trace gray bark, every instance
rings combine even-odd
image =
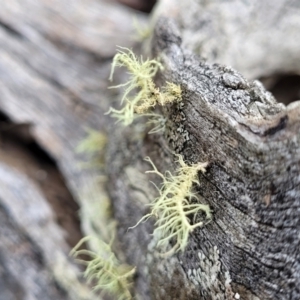
[[[278,103],[255,78],[279,72],[299,73],[297,56],[299,46],[295,42],[300,31],[296,16],[298,9],[293,2],[275,1],[272,13],[267,5],[261,9],[258,1],[251,4],[236,2],[160,1],[152,20],[153,36],[141,46],[137,44],[136,50],[161,59],[165,69],[156,78],[157,85],[162,86],[167,81],[179,84],[183,91],[182,103],[170,105],[159,111],[167,120],[165,133],[149,135],[145,120],[137,119],[132,126],[124,128],[114,124],[114,120],[102,114],[111,106],[116,106],[119,96],[115,90],[107,90],[110,59],[114,53],[116,44],[131,47],[134,43],[122,38],[117,26],[122,23],[127,37],[133,30],[131,24],[132,12],[104,1],[73,2],[72,10],[60,2],[14,0],[4,4],[0,12],[0,69],[0,108],[14,123],[32,123],[32,136],[55,160],[72,194],[81,208],[81,221],[84,234],[102,234],[106,219],[100,208],[109,196],[118,225],[118,256],[128,263],[137,267],[133,291],[138,299],[300,299],[299,218],[299,158],[299,101],[286,106]],[[0,292],[3,299],[42,299],[32,285],[39,267],[37,258],[22,261],[24,254],[14,253],[17,257],[10,261],[10,242],[17,246],[28,243],[29,253],[36,251],[46,257],[42,266],[47,270],[40,278],[39,286],[45,289],[49,299],[75,299],[81,289],[87,290],[82,284],[69,290],[68,282],[61,281],[66,271],[54,271],[59,262],[55,254],[57,250],[66,262],[65,270],[79,275],[67,258],[68,246],[49,209],[47,202],[26,179],[4,165],[0,169],[12,176],[1,176],[0,210],[2,226],[19,237],[10,241],[11,234],[2,233],[0,245],[0,285],[8,287]],[[176,167],[174,153],[182,154],[187,164],[207,160],[209,164],[205,174],[199,174],[200,186],[196,188],[202,202],[209,204],[213,212],[212,221],[191,233],[186,251],[163,259],[152,237],[154,218],[128,231],[149,209],[146,205],[158,195],[150,180],[160,185],[158,177],[144,173],[151,168],[143,159],[149,155],[160,171],[174,171]],[[85,135],[84,126],[107,132],[109,138],[106,151],[105,168],[106,184],[94,186],[98,177],[103,174],[99,170],[81,169],[77,165],[83,158],[73,150]],[[35,192],[36,206],[44,209],[48,226],[42,228],[50,234],[48,239],[39,231],[40,219],[36,220],[27,206],[32,203],[30,195]],[[14,194],[14,182],[30,193],[19,196]],[[125,75],[121,69],[116,75],[116,82],[122,82]],[[29,276],[25,284],[20,276],[27,268]],[[28,215],[27,221],[19,218],[23,211]],[[24,198],[24,209],[15,202]],[[85,295],[79,299],[92,299],[93,295]],[[231,67],[217,64],[233,65],[244,77]],[[98,25],[109,24],[104,31]],[[294,38],[285,33],[292,29]],[[91,214],[99,208],[99,215]],[[55,280],[62,289],[56,289]],[[58,274],[53,280],[50,274]],[[92,10],[85,10],[87,4]],[[198,55],[206,56],[206,61]]]

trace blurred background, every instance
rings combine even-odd
[[[81,277],[81,270],[68,254],[84,235],[91,233],[91,228],[97,226],[99,216],[95,216],[95,224],[89,214],[89,203],[82,200],[87,198],[93,202],[90,190],[98,199],[103,191],[95,192],[93,184],[102,172],[92,167],[86,168],[82,167],[82,161],[87,158],[75,152],[77,146],[86,137],[86,128],[104,131],[109,124],[103,113],[109,109],[111,93],[107,88],[111,60],[116,51],[116,46],[134,47],[136,43],[136,21],[140,24],[147,24],[149,14],[155,4],[155,0],[75,0],[69,1],[53,0],[0,0],[0,216],[0,300],[95,299]]]

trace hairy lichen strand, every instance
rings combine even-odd
[[[208,219],[212,216],[208,205],[202,204],[192,204],[190,203],[192,199],[199,199],[195,192],[192,189],[194,184],[199,184],[199,181],[197,177],[199,171],[204,172],[207,165],[207,163],[200,163],[189,166],[185,163],[181,155],[177,155],[179,167],[176,172],[176,175],[172,175],[171,172],[166,172],[166,176],[158,171],[156,167],[149,157],[144,160],[148,161],[152,166],[154,170],[146,172],[156,174],[162,178],[163,182],[161,188],[158,188],[160,195],[150,204],[151,208],[151,212],[143,217],[138,224],[154,215],[157,219],[155,226],[154,234],[159,236],[159,240],[157,246],[165,249],[173,237],[176,241],[176,245],[165,255],[169,255],[177,251],[184,251],[187,245],[189,235],[194,229],[203,225],[203,221],[196,222],[195,224],[191,224],[189,216],[194,215],[194,221],[199,211],[203,211]]]
[[[126,67],[130,76],[129,81],[123,84],[111,87],[114,88],[125,88],[125,90],[121,102],[122,105],[125,101],[125,106],[119,110],[112,108],[108,111],[114,117],[125,126],[131,124],[136,116],[137,115],[145,115],[158,104],[163,106],[173,102],[181,100],[181,88],[173,83],[167,82],[161,91],[156,87],[153,81],[153,78],[158,71],[163,69],[162,64],[155,59],[143,61],[143,59],[138,59],[131,50],[124,48],[120,48],[118,53],[114,57],[110,76],[110,80],[112,80],[115,68],[118,67]],[[137,88],[138,92],[134,93]]]
[[[93,239],[96,244],[97,252],[84,249],[80,249],[84,243],[91,240],[91,237],[85,237],[75,246],[71,252],[71,254],[76,258],[83,255],[92,258],[88,261],[80,259],[76,259],[87,267],[83,276],[87,278],[88,282],[95,282],[93,290],[101,290],[115,297],[114,299],[121,300],[128,300],[132,299],[129,289],[130,289],[131,279],[135,272],[136,269],[124,264],[121,264],[112,251],[110,245],[99,239]]]

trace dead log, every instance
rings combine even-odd
[[[159,86],[172,82],[180,85],[183,91],[183,101],[176,105],[172,105],[161,111],[166,120],[166,129],[163,135],[145,135],[142,141],[137,138],[142,122],[122,131],[115,128],[111,133],[112,138],[108,152],[107,169],[109,176],[109,189],[113,202],[116,218],[119,222],[119,236],[131,264],[138,266],[137,290],[143,299],[296,299],[300,298],[299,281],[299,181],[299,102],[295,102],[286,107],[275,100],[258,81],[250,82],[230,67],[205,62],[184,47],[178,28],[169,19],[160,19],[157,23],[151,45],[152,56],[160,57],[165,68],[156,81]],[[209,204],[213,212],[213,220],[201,229],[196,229],[190,236],[189,245],[185,251],[169,259],[163,260],[151,239],[152,228],[149,224],[135,228],[127,232],[127,228],[133,226],[148,210],[145,204],[158,195],[150,184],[145,187],[148,176],[142,174],[151,167],[142,160],[149,155],[161,172],[175,170],[174,153],[182,155],[188,164],[206,161],[210,164],[205,175],[199,174],[201,183],[197,190],[203,202]],[[152,178],[158,186],[157,178]]]
[[[153,33],[151,38],[143,43],[143,54],[159,58],[166,69],[156,77],[156,85],[161,86],[168,81],[181,85],[184,99],[159,111],[166,120],[165,133],[149,135],[145,120],[139,119],[130,127],[124,128],[114,124],[114,120],[102,114],[111,106],[115,106],[120,97],[115,90],[107,90],[111,58],[115,52],[115,44],[130,47],[135,44],[127,39],[133,30],[132,12],[106,1],[73,1],[71,7],[60,2],[14,0],[3,3],[0,13],[0,108],[14,123],[31,124],[32,136],[56,162],[73,196],[81,207],[81,220],[84,234],[102,233],[106,220],[100,209],[109,195],[113,208],[113,214],[118,223],[119,256],[129,264],[137,266],[133,292],[139,299],[300,299],[299,260],[299,103],[295,102],[287,106],[277,103],[258,81],[250,80],[278,72],[299,74],[297,55],[299,50],[292,37],[286,34],[292,28],[294,36],[298,37],[297,5],[274,1],[274,13],[270,14],[268,6],[262,11],[258,0],[250,6],[236,2],[222,4],[220,0],[212,4],[202,1],[160,1],[153,18]],[[28,180],[4,165],[1,180],[2,192],[0,196],[2,228],[9,230],[19,237],[13,239],[3,231],[0,242],[0,286],[7,287],[0,290],[1,299],[42,299],[32,287],[38,269],[46,269],[40,283],[48,298],[75,299],[81,289],[86,290],[86,286],[80,284],[69,289],[63,280],[66,270],[74,270],[76,284],[78,272],[67,258],[69,248],[48,207],[47,201]],[[143,159],[149,155],[159,170],[175,172],[176,167],[174,153],[182,155],[187,164],[208,161],[206,174],[199,174],[200,184],[196,189],[201,201],[211,207],[214,216],[210,222],[192,232],[186,250],[164,259],[152,237],[154,218],[128,231],[150,209],[146,206],[158,195],[150,180],[160,185],[159,177],[144,174],[151,168]],[[74,151],[85,135],[84,126],[107,132],[109,137],[105,162],[106,185],[98,185],[95,193],[95,183],[102,172],[78,167],[83,157]],[[45,232],[52,232],[50,241],[43,236],[25,204],[22,210],[18,203],[22,198],[29,205],[32,192],[37,202],[36,207],[43,207],[47,214]],[[9,246],[13,243],[15,248],[23,248],[30,260],[24,260],[23,253],[10,253]],[[66,265],[57,271],[55,279],[55,266],[61,266],[55,254],[55,247]],[[23,187],[24,195],[16,198],[14,182]],[[21,274],[26,268],[31,277],[22,283]],[[116,74],[116,82],[122,82],[125,72],[121,71]],[[20,217],[23,212],[28,217],[24,223]],[[39,254],[46,258],[39,265]],[[235,12],[242,7],[237,21]],[[94,296],[88,295],[81,298],[90,300]],[[19,270],[15,266],[15,261],[20,261]],[[230,64],[245,76],[230,68]],[[256,35],[257,26],[263,29]],[[272,56],[269,49],[277,49]]]

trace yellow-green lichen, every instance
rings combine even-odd
[[[99,176],[93,179],[88,178],[85,183],[84,187],[80,190],[79,195],[82,200],[80,204],[80,210],[79,214],[81,222],[81,227],[84,233],[89,236],[96,238],[97,237],[107,243],[111,242],[111,237],[116,235],[116,220],[114,220],[112,213],[111,200],[110,202],[109,196],[106,190],[107,178],[106,176]],[[116,239],[114,245],[114,247],[116,243]]]
[[[102,132],[93,129],[87,128],[86,131],[87,131],[87,135],[79,144],[76,149],[77,154],[78,153],[93,153],[101,151],[103,149],[107,142],[107,137]]]
[[[150,204],[151,208],[151,212],[143,217],[138,224],[142,221],[147,219],[152,216],[157,218],[155,225],[154,235],[159,237],[157,246],[163,249],[167,247],[171,239],[175,239],[175,246],[165,255],[170,255],[177,251],[184,251],[187,245],[189,235],[194,229],[203,225],[203,221],[196,222],[197,215],[200,211],[204,212],[207,218],[211,218],[211,213],[208,205],[197,203],[191,203],[192,199],[200,201],[196,193],[193,189],[193,184],[199,184],[198,173],[199,171],[204,173],[207,163],[201,163],[193,164],[190,166],[185,163],[181,155],[177,155],[178,159],[177,162],[179,166],[174,176],[169,171],[164,175],[158,171],[156,167],[149,157],[145,159],[152,165],[153,169],[154,170],[146,172],[159,175],[163,181],[161,188],[158,188],[159,192],[159,196]]]
[[[107,138],[105,134],[97,130],[96,130],[88,128],[86,129],[87,135],[78,145],[76,149],[76,153],[80,154],[84,154],[88,157],[88,161],[80,163],[80,167],[83,168],[97,167],[99,168],[103,167],[104,161],[103,153],[107,142]]]
[[[153,78],[159,70],[163,70],[163,67],[161,63],[155,59],[143,61],[143,58],[138,59],[131,50],[124,48],[120,48],[118,53],[114,57],[110,76],[110,80],[112,80],[115,67],[126,67],[130,78],[128,82],[112,87],[115,88],[125,88],[121,103],[125,102],[125,106],[119,110],[110,107],[109,113],[124,125],[130,125],[137,115],[145,115],[150,112],[158,104],[162,106],[166,105],[166,104],[181,100],[181,88],[173,83],[168,83],[163,87],[161,91],[156,86],[153,80]]]
[[[85,237],[77,244],[71,252],[71,255],[77,258],[81,256],[86,256],[90,258],[90,260],[76,259],[87,267],[83,275],[88,281],[94,285],[93,290],[97,291],[101,291],[114,297],[113,299],[120,300],[127,300],[132,299],[130,288],[132,282],[132,278],[136,269],[125,264],[121,264],[111,249],[111,246],[99,239],[92,239],[89,237]],[[80,249],[85,242],[93,242],[93,248],[98,250],[95,251]]]

